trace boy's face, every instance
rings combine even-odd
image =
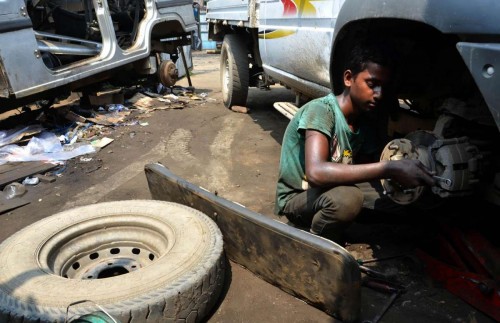
[[[348,69],[344,74],[344,82],[345,86],[350,88],[350,95],[354,109],[360,112],[371,111],[378,107],[390,83],[392,75],[390,69],[375,63],[369,62],[364,70],[355,75]]]

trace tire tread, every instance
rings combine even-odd
[[[221,63],[220,70],[224,105],[229,108],[235,105],[245,106],[248,96],[249,80],[249,70],[248,53],[245,41],[240,35],[234,34],[229,34],[224,37],[221,54]],[[226,59],[229,61],[230,77],[230,83],[227,89],[224,86],[225,63]]]

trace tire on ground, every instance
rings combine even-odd
[[[150,200],[132,200],[101,203],[67,210],[38,221],[14,234],[0,245],[0,322],[65,322],[68,305],[73,318],[104,310],[122,322],[166,322],[184,319],[188,322],[198,322],[204,319],[211,311],[222,291],[226,263],[224,258],[222,235],[214,221],[201,212],[180,204]],[[110,270],[105,266],[111,266],[112,270],[127,268],[129,272],[100,279],[90,279]]]
[[[247,47],[244,40],[239,35],[233,34],[229,34],[224,37],[224,39],[221,50],[220,72],[223,100],[224,105],[228,108],[235,105],[245,106],[247,101],[249,84],[249,64]]]

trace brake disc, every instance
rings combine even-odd
[[[166,60],[161,63],[158,71],[161,84],[165,86],[165,87],[169,87],[174,86],[177,81],[179,77],[178,72],[178,70],[175,64],[172,60]]]
[[[432,138],[419,138],[411,137],[409,138],[395,139],[389,142],[385,147],[381,155],[380,161],[387,160],[417,159],[430,169],[431,168],[430,157],[426,146]],[[420,186],[415,188],[406,188],[394,181],[389,179],[382,179],[381,182],[385,192],[385,194],[395,202],[404,205],[414,203],[421,197],[425,190],[424,186]],[[417,143],[419,143],[426,143],[423,145]]]

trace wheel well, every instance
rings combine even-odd
[[[228,34],[238,34],[241,38],[245,40],[248,49],[248,53],[251,55],[252,63],[257,65],[258,67],[262,67],[262,63],[259,50],[258,33],[258,29],[254,28],[236,27],[233,25],[223,25],[219,23],[217,24],[209,24],[209,38],[216,41],[223,41],[224,37]]]
[[[330,76],[333,89],[336,94],[340,93],[343,88],[342,76],[346,59],[350,49],[358,41],[368,39],[377,39],[390,42],[393,46],[398,56],[398,71],[396,79],[398,97],[422,103],[422,109],[434,109],[447,97],[468,98],[479,93],[471,76],[456,48],[459,37],[455,35],[445,35],[434,28],[419,22],[395,19],[375,19],[358,21],[345,25],[339,32],[336,38],[332,55]]]
[[[249,53],[249,70],[250,74],[249,85],[252,87],[259,87],[263,83],[267,84],[267,80],[263,75],[262,61],[259,49],[259,36],[258,29],[256,28],[237,27],[233,25],[223,25],[219,23],[217,24],[209,24],[209,38],[213,40],[223,41],[224,37],[229,34],[238,35],[239,38],[245,42],[248,55]]]
[[[155,24],[152,29],[151,34],[151,39],[156,40],[160,40],[160,39],[174,36],[178,36],[183,35],[186,33],[183,28],[180,22],[175,20],[168,20]]]

